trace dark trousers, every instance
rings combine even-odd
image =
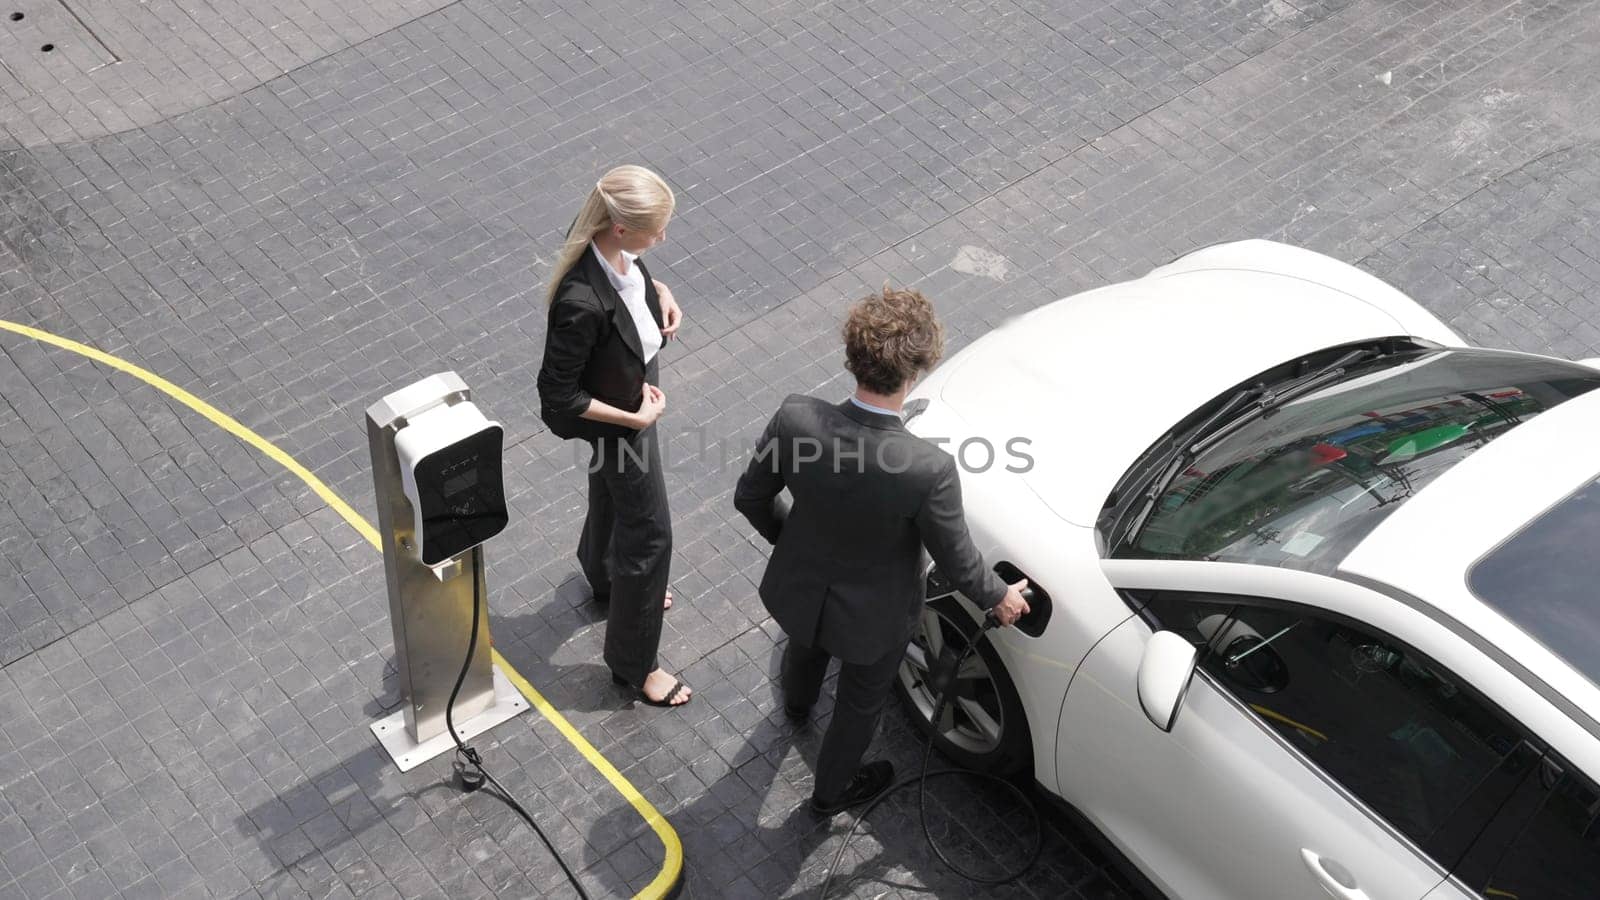
[[[657,430],[653,426],[629,438],[607,438],[590,441],[593,452],[588,481],[588,509],[578,549],[579,563],[597,598],[609,595],[608,617],[603,658],[613,673],[635,686],[642,686],[647,675],[656,668],[662,624],[664,595],[668,584],[672,543],[671,523]]]
[[[880,716],[905,653],[903,643],[871,664],[854,664],[842,661],[837,682],[834,713],[821,745],[815,770],[814,796],[829,801],[839,798],[850,784],[876,731]],[[786,705],[797,708],[811,706],[817,701],[831,656],[824,650],[799,644],[791,637],[786,645],[782,662],[781,682]]]

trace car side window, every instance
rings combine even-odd
[[[1521,900],[1592,900],[1600,883],[1600,789],[1580,775],[1545,766],[1541,778],[1526,782],[1539,793],[1537,808],[1529,818],[1517,817],[1520,830],[1502,852],[1494,845],[1483,852],[1494,855],[1488,879],[1474,878],[1470,883],[1485,898],[1517,897]]]
[[[1513,785],[1541,754],[1525,745],[1520,727],[1434,661],[1389,636],[1322,610],[1258,599],[1175,593],[1145,594],[1144,615],[1158,628],[1180,632],[1201,647],[1201,667],[1268,727],[1359,800],[1446,867],[1456,859],[1495,807],[1474,794],[1500,783]]]

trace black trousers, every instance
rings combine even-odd
[[[861,760],[876,732],[879,720],[905,652],[903,643],[872,663],[861,665],[842,661],[836,688],[835,710],[819,751],[814,780],[814,796],[831,802],[841,796],[860,767]],[[783,654],[781,681],[785,702],[788,706],[809,708],[817,701],[831,656],[825,650],[800,644],[791,636]]]
[[[653,426],[629,438],[605,438],[591,441],[592,455],[588,480],[588,509],[578,549],[579,563],[597,598],[609,595],[608,617],[603,658],[613,673],[635,686],[642,686],[647,675],[656,668],[662,624],[664,595],[669,581],[672,541],[671,523],[657,429]]]

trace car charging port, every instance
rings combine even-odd
[[[1007,584],[1012,584],[1026,578],[1030,584],[1027,599],[1031,611],[1017,620],[1014,627],[1030,637],[1040,637],[1047,626],[1051,616],[1052,604],[1049,593],[1036,581],[1007,560],[995,563],[994,570]]]

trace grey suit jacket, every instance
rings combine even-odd
[[[835,405],[804,395],[790,395],[770,421],[736,490],[735,506],[774,547],[759,590],[765,606],[790,638],[852,663],[867,664],[906,644],[924,596],[921,550],[925,547],[943,573],[969,598],[987,610],[1005,597],[1006,585],[988,568],[971,540],[964,517],[959,474],[953,456],[907,431],[899,417],[864,410],[849,401]],[[786,486],[793,499],[791,508],[779,496]]]

